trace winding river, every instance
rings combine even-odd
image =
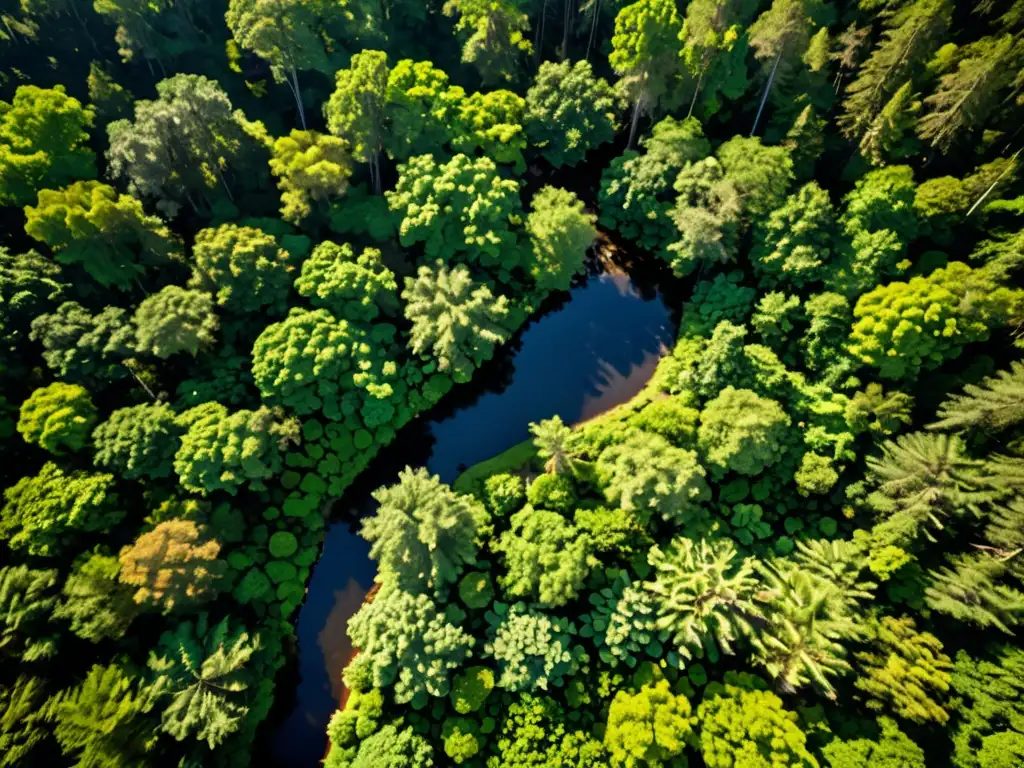
[[[347,619],[357,610],[373,581],[376,565],[368,558],[369,544],[358,536],[356,520],[373,512],[372,490],[397,481],[397,472],[406,466],[424,466],[450,484],[466,466],[488,458],[529,437],[528,424],[558,414],[568,423],[580,422],[625,401],[640,391],[652,374],[660,356],[673,342],[678,319],[670,306],[656,280],[634,268],[630,274],[596,262],[568,293],[553,301],[465,385],[456,388],[435,410],[402,430],[393,444],[387,447],[335,505],[321,555],[312,573],[305,602],[297,616],[297,656],[280,674],[268,745],[276,766],[315,768],[324,755],[326,725],[341,697],[341,672],[352,652],[346,631]]]

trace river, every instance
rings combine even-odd
[[[595,264],[563,299],[553,301],[466,384],[458,387],[427,417],[405,427],[334,506],[321,555],[309,580],[307,597],[297,617],[298,656],[279,675],[275,708],[271,718],[270,746],[276,766],[315,768],[324,755],[326,725],[341,696],[341,672],[352,652],[346,631],[347,620],[359,607],[375,576],[375,564],[368,558],[369,544],[358,536],[355,521],[374,512],[373,489],[396,482],[398,471],[407,465],[424,467],[450,484],[465,467],[491,457],[528,437],[528,424],[558,414],[569,424],[585,420],[638,394],[652,374],[659,358],[673,344],[678,318],[669,305],[680,306],[678,300],[667,301],[655,279],[633,268],[631,275]]]

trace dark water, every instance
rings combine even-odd
[[[428,419],[407,426],[333,508],[333,517],[342,519],[329,526],[321,556],[313,572],[297,623],[297,661],[280,674],[276,724],[270,746],[276,765],[313,768],[325,754],[325,727],[341,696],[341,672],[352,652],[346,632],[347,619],[358,609],[375,576],[375,564],[368,558],[369,544],[358,536],[353,521],[373,511],[372,489],[396,482],[398,471],[405,466],[425,466],[445,482],[452,482],[464,467],[490,457],[529,437],[528,424],[558,414],[569,424],[586,419],[634,396],[650,377],[663,351],[673,343],[677,321],[654,281],[617,274],[595,274],[570,291],[569,298],[539,316],[468,384],[457,387]],[[287,680],[296,681],[291,692]]]

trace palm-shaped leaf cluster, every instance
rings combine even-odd
[[[1024,362],[1014,361],[1009,370],[1000,371],[976,385],[971,384],[964,387],[963,394],[950,396],[940,407],[938,413],[940,420],[929,425],[927,429],[957,431],[971,429],[979,429],[989,432],[995,432],[1024,421]]]
[[[756,645],[754,660],[774,677],[780,690],[791,693],[809,683],[828,697],[834,699],[835,693],[830,679],[850,671],[843,642],[859,635],[854,609],[857,604],[845,595],[844,591],[828,580],[788,560],[777,561],[757,564],[763,578],[763,591],[757,596],[764,602],[767,624],[752,638]]]
[[[728,539],[695,542],[687,538],[677,536],[665,550],[655,546],[650,550],[648,559],[655,572],[653,578],[644,585],[647,592],[654,596],[657,609],[656,629],[670,632],[671,640],[685,658],[704,657],[716,660],[720,650],[730,654],[734,652],[733,646],[739,638],[753,634],[755,622],[764,616],[753,598],[759,587],[751,558],[740,558],[733,543]]]
[[[156,692],[171,699],[162,714],[162,729],[180,741],[192,737],[205,742],[213,749],[239,728],[248,709],[245,695],[253,682],[247,665],[259,645],[259,638],[250,636],[244,627],[235,626],[226,618],[210,629],[206,614],[200,614],[198,621],[179,624],[174,632],[165,632],[161,637],[158,650],[150,655],[149,666],[153,672]]]
[[[563,422],[560,416],[556,415],[551,418],[529,425],[530,432],[533,436],[533,442],[539,457],[545,460],[545,470],[552,474],[574,474],[576,470],[575,458],[571,448],[572,429]]]

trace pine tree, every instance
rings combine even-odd
[[[863,136],[885,105],[899,88],[919,75],[932,55],[942,42],[951,23],[952,5],[951,0],[915,0],[887,18],[882,39],[860,70],[857,79],[847,88],[847,95],[839,121],[844,133],[849,137],[858,139]]]
[[[881,166],[891,161],[900,160],[915,155],[916,147],[914,141],[905,139],[907,133],[914,125],[921,106],[914,93],[912,83],[909,81],[900,87],[872,121],[860,140],[859,151],[872,165]]]
[[[152,709],[155,692],[129,675],[116,663],[109,666],[94,665],[82,683],[75,688],[61,693],[49,702],[48,718],[54,722],[54,734],[65,755],[74,756],[79,766],[94,766],[98,768],[142,768],[152,760],[143,756],[157,744],[153,726],[144,716]]]
[[[930,573],[931,580],[924,595],[929,608],[959,620],[985,628],[993,627],[1009,634],[1015,634],[1016,627],[1024,622],[1024,590],[1009,585],[1003,581],[1008,571],[1007,564],[996,557],[984,553],[959,557],[952,560],[952,567],[944,567]],[[1019,550],[1015,557],[1021,557]]]
[[[1024,49],[1020,40],[1007,34],[1000,37],[987,37],[969,44],[957,52],[959,61],[955,70],[941,77],[936,91],[924,99],[925,111],[917,125],[918,135],[940,151],[947,152],[958,142],[968,139],[975,130],[982,126],[996,104],[1003,89],[1011,84],[1017,74]]]
[[[56,654],[59,634],[46,635],[46,625],[57,602],[57,590],[58,574],[57,570],[32,569],[25,565],[0,567],[0,652],[19,658],[25,662],[49,658]]]
[[[717,661],[720,650],[728,654],[735,653],[735,645],[740,639],[755,633],[755,624],[764,618],[761,609],[753,599],[758,587],[753,558],[740,558],[732,542],[728,539],[695,542],[688,538],[677,536],[665,550],[655,545],[648,553],[648,561],[653,570],[650,580],[644,583],[644,589],[654,598],[656,629],[669,632],[673,643],[685,659],[706,657],[712,662]]]
[[[943,402],[938,411],[939,421],[929,425],[927,429],[956,431],[980,429],[986,432],[998,432],[1024,421],[1024,362],[1013,361],[1009,370],[1004,370],[984,379],[980,384],[969,384],[964,387],[963,394],[951,396]]]
[[[874,489],[866,496],[866,504],[885,520],[873,532],[877,540],[904,546],[914,541],[922,533],[934,541],[932,530],[941,530],[951,521],[968,515],[981,516],[984,506],[995,499],[995,493],[986,487],[982,471],[983,463],[968,456],[964,442],[956,436],[916,432],[882,444],[882,456],[867,458],[868,482]]]
[[[29,764],[30,755],[35,747],[46,740],[48,733],[44,719],[47,713],[45,705],[45,683],[42,678],[23,675],[10,684],[0,685],[0,767],[10,768]]]

